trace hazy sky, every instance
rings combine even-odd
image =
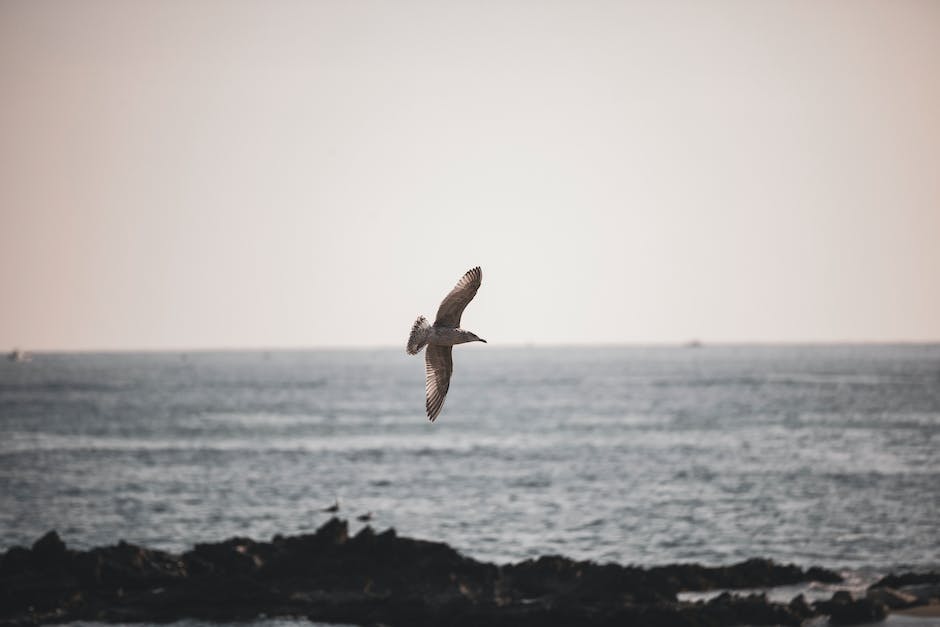
[[[464,316],[464,325],[494,343],[740,341],[940,340],[940,1],[445,2],[354,2],[0,1],[0,6],[0,348],[69,349],[403,345],[416,314],[433,315],[440,300],[467,268],[482,265],[484,285]]]

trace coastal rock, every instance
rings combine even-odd
[[[815,581],[827,583],[837,583],[842,581],[842,576],[833,571],[816,567],[805,570],[793,564],[781,565],[767,559],[755,558],[728,566],[710,568],[694,564],[671,565],[649,569],[651,573],[657,573],[671,581],[676,588],[688,591],[700,591],[716,589],[753,588],[786,585],[807,581]]]
[[[24,572],[29,568],[32,561],[32,555],[30,550],[19,546],[13,546],[0,559],[0,577],[5,577],[19,574]]]
[[[883,590],[890,590],[887,596],[900,594],[902,599],[911,598],[915,600],[912,604],[899,606],[903,608],[940,602],[940,572],[932,571],[924,573],[913,573],[889,574],[870,586],[868,590],[869,596]],[[896,607],[886,602],[891,607]]]
[[[84,556],[87,561],[81,571],[84,575],[95,577],[100,585],[120,587],[124,589],[133,589],[148,588],[168,585],[184,580],[187,576],[185,565],[179,557],[162,551],[148,549],[121,541],[118,545],[94,549],[83,554],[78,554],[73,561],[72,572],[79,575],[79,564]]]
[[[548,556],[504,566],[502,570],[502,583],[505,589],[512,590],[514,600],[551,596],[562,596],[588,602],[606,598],[619,598],[625,601],[647,603],[669,601],[675,601],[679,585],[657,569],[645,570],[613,564],[601,565],[585,561],[575,561],[559,556]]]
[[[926,584],[940,584],[940,572],[932,571],[925,573],[915,573],[889,574],[870,586],[869,589],[884,587],[899,589],[906,586]]]
[[[875,622],[883,620],[887,614],[887,609],[885,605],[871,598],[854,599],[848,591],[838,591],[827,601],[821,601],[814,603],[813,607],[819,613],[829,615],[829,622],[834,625],[849,625],[870,622]]]
[[[940,603],[940,584],[929,584],[924,584],[904,586],[899,592],[916,598],[919,604]]]
[[[778,585],[831,574],[753,559],[726,567],[710,568],[695,564],[677,564],[648,568],[573,560],[557,555],[500,566],[465,557],[446,544],[400,537],[392,529],[379,533],[367,526],[351,538],[345,521],[333,518],[313,533],[291,537],[275,536],[269,543],[235,537],[221,542],[200,544],[180,556],[125,543],[83,551],[70,551],[55,532],[48,533],[28,549],[14,546],[0,557],[0,626],[83,620],[114,622],[166,622],[187,618],[223,621],[249,620],[259,616],[308,616],[314,621],[398,626],[507,627],[606,627],[615,625],[709,627],[747,623],[795,625],[815,611],[803,602],[784,605],[769,602],[763,595],[738,596],[724,594],[706,603],[678,602],[678,591]]]
[[[255,543],[251,540],[246,538],[232,538],[221,543],[213,544],[197,544],[193,551],[183,554],[183,562],[187,570],[204,573],[215,572],[248,575],[258,570],[264,564],[263,560],[258,554]]]
[[[843,577],[837,572],[827,569],[819,567],[811,567],[803,573],[804,579],[801,581],[809,580],[824,583],[840,583],[843,581]]]
[[[891,609],[904,609],[924,604],[926,600],[919,599],[917,596],[886,587],[870,589],[866,592],[866,597]]]
[[[33,563],[40,567],[50,567],[64,564],[68,557],[68,553],[65,544],[58,535],[56,531],[52,530],[43,536],[33,544],[31,553]]]
[[[803,594],[800,594],[791,600],[787,606],[792,613],[802,619],[808,618],[814,615],[815,613],[811,606],[807,602]]]
[[[829,622],[834,625],[847,625],[876,622],[883,620],[887,614],[887,609],[884,605],[869,598],[863,598],[835,605],[832,609],[830,615]]]
[[[831,614],[833,610],[836,606],[843,605],[853,602],[853,596],[847,591],[841,590],[834,593],[830,599],[825,601],[816,601],[811,605],[816,613]]]
[[[753,594],[745,596],[735,596],[728,593],[724,593],[708,602],[707,607],[712,612],[710,617],[722,625],[738,625],[742,624],[759,625],[800,625],[804,617],[794,611],[788,606],[768,602],[766,596],[762,594]]]

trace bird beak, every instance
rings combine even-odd
[[[488,342],[484,339],[480,338],[478,338],[478,340],[484,343],[486,343]]]

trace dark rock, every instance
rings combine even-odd
[[[593,601],[599,598],[618,598],[631,601],[647,603],[663,601],[675,601],[679,588],[677,584],[654,569],[648,570],[611,564],[600,565],[592,562],[575,561],[559,556],[548,556],[532,560],[526,560],[517,564],[504,566],[502,570],[502,580],[513,592],[513,599],[535,598],[550,595],[562,595],[585,601]]]
[[[336,518],[332,518],[317,530],[315,536],[319,540],[325,543],[336,545],[345,543],[348,538],[348,525],[346,521]]]
[[[102,585],[134,589],[166,585],[185,579],[187,574],[184,561],[178,557],[161,551],[153,550],[122,542],[116,546],[94,549],[85,554],[87,561],[76,574],[94,578]],[[77,571],[79,562],[84,555],[79,555],[75,561],[73,569]]]
[[[709,568],[694,564],[671,565],[649,569],[671,579],[680,590],[704,590],[726,588],[751,588],[787,585],[806,581],[841,582],[842,578],[838,573],[817,567],[805,571],[799,567],[791,564],[781,565],[766,559],[755,558],[729,566]]]
[[[940,584],[940,572],[932,571],[927,573],[915,573],[889,574],[870,586],[869,589],[885,587],[898,589],[905,586],[924,584]]]
[[[890,609],[904,609],[924,604],[927,600],[921,600],[917,596],[886,587],[878,587],[880,588],[869,589],[866,594],[866,598],[870,599],[875,602],[884,605]]]
[[[922,584],[904,586],[899,592],[905,595],[916,598],[919,605],[940,601],[940,584],[933,584],[928,583]]]
[[[374,531],[370,525],[365,525],[360,531],[353,539],[354,541],[359,542],[374,542],[376,535]]]
[[[34,543],[32,547],[32,553],[33,563],[40,567],[64,566],[68,558],[68,552],[65,543],[61,540],[55,530],[49,532]]]
[[[837,625],[846,625],[883,620],[887,614],[887,609],[885,605],[873,598],[854,599],[848,591],[838,591],[827,601],[814,602],[814,609],[819,613],[829,615],[829,623]]]
[[[0,577],[4,577],[22,573],[28,569],[32,562],[32,555],[30,550],[22,547],[14,546],[9,549],[0,559]]]
[[[884,605],[868,598],[864,598],[836,604],[831,608],[829,623],[836,625],[848,625],[881,621],[887,616],[887,609]]]
[[[179,556],[126,543],[84,551],[69,551],[55,533],[46,534],[32,549],[12,548],[0,558],[0,626],[81,620],[117,622],[166,622],[187,618],[223,621],[249,620],[258,616],[308,616],[314,621],[418,627],[557,627],[604,627],[627,624],[639,627],[711,627],[743,623],[795,625],[813,612],[801,598],[786,605],[771,603],[762,595],[741,597],[724,594],[707,603],[686,603],[676,600],[680,590],[779,585],[803,580],[815,571],[756,559],[717,569],[689,563],[647,568],[571,560],[557,555],[500,566],[467,558],[446,544],[400,537],[392,529],[379,533],[367,526],[351,539],[346,522],[333,518],[312,534],[288,537],[276,536],[268,543],[239,538],[199,545]]]
[[[255,544],[252,540],[245,538],[233,538],[224,542],[216,544],[197,544],[191,553],[184,554],[183,559],[184,564],[195,563],[208,572],[245,575],[249,574],[259,569],[263,565],[263,560],[257,553]]]
[[[803,619],[808,618],[816,614],[807,602],[803,594],[800,594],[791,600],[787,606],[793,614]]]
[[[802,580],[816,581],[823,583],[840,583],[843,581],[843,577],[837,572],[819,567],[811,567],[804,573],[805,579]]]
[[[848,591],[841,590],[834,593],[830,599],[825,601],[816,601],[811,605],[816,613],[826,614],[830,614],[834,611],[836,607],[850,603],[854,600],[852,596]]]
[[[102,569],[103,559],[100,553],[91,551],[76,555],[71,564],[72,573],[76,576],[79,582],[83,587],[90,588],[98,587],[102,582]]]
[[[707,607],[713,612],[712,616],[724,625],[746,624],[755,625],[800,625],[804,617],[792,611],[789,607],[778,604],[769,603],[764,594],[754,594],[742,597],[723,593],[708,603]]]

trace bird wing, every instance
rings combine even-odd
[[[434,326],[459,328],[461,316],[465,308],[474,297],[481,284],[482,278],[482,269],[478,266],[465,273],[448,295],[444,298],[439,307]]]
[[[428,345],[426,351],[426,409],[429,420],[433,422],[441,411],[448,389],[453,368],[452,359],[452,346]]]

